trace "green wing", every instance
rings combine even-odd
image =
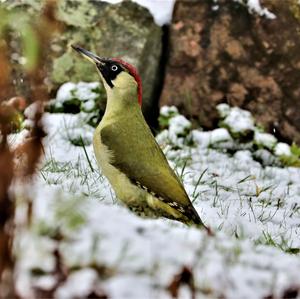
[[[101,140],[113,154],[113,159],[112,164],[127,176],[133,182],[141,185],[150,192],[154,192],[156,196],[176,209],[176,205],[183,208],[183,214],[197,223],[202,223],[197,213],[193,207],[185,190],[182,184],[174,172],[170,167],[166,158],[143,118],[138,116],[133,116],[129,119],[113,123],[101,129]],[[128,136],[132,137],[128,141]]]

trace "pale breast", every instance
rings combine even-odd
[[[114,160],[113,152],[109,150],[107,146],[101,142],[101,127],[98,127],[95,131],[94,135],[93,142],[94,151],[98,165],[104,175],[108,179],[118,198],[126,203],[131,201],[135,201],[139,193],[139,188],[130,182],[126,175],[121,172],[115,167],[110,163]]]
[[[94,133],[93,144],[95,154],[98,165],[103,174],[107,177],[118,198],[128,206],[132,211],[141,216],[154,218],[161,216],[176,219],[182,217],[181,212],[177,211],[150,192],[146,188],[132,182],[124,174],[111,164],[114,158],[113,152],[109,150],[107,146],[101,142],[101,126],[98,126]]]

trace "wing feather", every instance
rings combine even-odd
[[[182,208],[182,213],[196,222],[200,223],[201,221],[197,213],[192,205],[188,196],[181,182],[169,165],[168,161],[162,151],[144,120],[133,117],[126,122],[115,122],[101,129],[101,140],[113,154],[113,159],[112,164],[127,176],[131,181],[141,185],[151,192],[154,193],[165,202],[176,208]],[[130,127],[124,126],[123,123],[130,123]],[[128,139],[129,133],[132,134],[130,140]]]

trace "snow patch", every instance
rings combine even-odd
[[[225,125],[229,128],[231,132],[236,133],[243,133],[249,131],[253,131],[254,129],[254,120],[250,112],[239,108],[237,107],[233,107],[223,121]]]
[[[230,113],[231,108],[228,104],[224,103],[221,103],[216,106],[218,112],[220,116],[220,118],[224,118],[228,116]]]
[[[227,129],[223,128],[219,128],[211,131],[210,141],[212,144],[217,143],[230,141],[234,141],[233,140]]]
[[[161,26],[167,24],[169,24],[171,21],[173,9],[175,4],[175,0],[134,0],[134,2],[138,3],[138,4],[147,8],[150,12],[154,18],[155,21],[157,25]],[[104,0],[105,2],[114,3],[118,3],[122,1],[123,0]]]
[[[56,96],[56,100],[61,103],[62,103],[73,98],[73,92],[76,88],[76,84],[71,82],[64,83],[66,84],[61,85],[57,92]]]
[[[274,152],[276,156],[282,156],[282,155],[286,156],[290,156],[291,154],[291,150],[289,145],[285,143],[279,142],[276,146]]]
[[[277,142],[277,139],[271,134],[267,133],[263,133],[256,131],[254,137],[254,141],[258,146],[262,146],[271,150],[272,149],[274,148]]]
[[[191,124],[184,116],[180,115],[176,116],[174,116],[174,117],[170,119],[169,126],[169,130],[171,135],[173,135],[173,134],[177,136],[181,134],[185,134],[185,132],[191,128]]]
[[[70,274],[66,282],[57,290],[55,295],[57,299],[61,298],[65,299],[70,298],[70,299],[75,298],[83,298],[89,295],[93,286],[96,282],[98,277],[97,273],[94,269],[86,268],[85,269],[74,272]]]
[[[245,4],[245,0],[233,0],[233,1],[241,3],[243,5],[246,5],[250,13],[255,13],[261,16],[263,16],[267,18],[267,19],[271,19],[271,20],[276,18],[276,15],[268,10],[267,8],[261,6],[260,0],[246,0],[246,4]]]
[[[300,194],[300,169],[291,167],[279,168],[273,165],[264,167],[253,159],[253,153],[246,149],[226,153],[225,143],[233,142],[237,143],[225,127],[207,132],[191,128],[191,123],[174,109],[163,108],[164,117],[168,118],[168,127],[156,137],[164,147],[167,159],[179,175],[194,206],[206,224],[216,233],[211,238],[203,231],[166,219],[144,219],[135,215],[117,201],[109,184],[98,168],[91,145],[77,146],[68,137],[73,130],[83,136],[92,136],[93,128],[84,126],[85,114],[44,114],[43,123],[48,134],[43,141],[45,152],[38,175],[32,179],[34,184],[18,191],[16,198],[21,199],[23,204],[17,204],[16,223],[17,230],[21,229],[15,244],[18,270],[17,281],[18,291],[31,299],[34,285],[47,291],[56,281],[54,251],[59,253],[64,267],[69,275],[56,292],[56,298],[83,298],[100,289],[111,298],[170,298],[167,288],[184,267],[192,268],[196,289],[196,297],[205,297],[209,289],[209,297],[262,298],[271,295],[281,298],[285,290],[300,283],[299,273],[300,263],[298,256],[286,253],[300,248],[299,234],[300,224],[299,214]],[[231,107],[224,117],[232,120],[232,126],[257,131],[249,114]],[[32,225],[28,228],[19,225],[26,216],[26,198],[32,199]],[[266,135],[258,135],[257,139],[267,147],[273,139]],[[278,142],[279,154],[287,154],[286,146]],[[179,295],[189,297],[190,290],[181,288]],[[261,155],[269,154],[274,158],[269,150],[262,149]],[[34,272],[44,277],[36,279]],[[194,142],[188,144],[189,137]],[[11,137],[16,139],[18,134]]]
[[[160,115],[165,116],[163,117],[168,117],[173,116],[178,114],[178,110],[177,107],[173,106],[162,106],[160,109]]]

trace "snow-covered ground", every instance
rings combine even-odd
[[[166,129],[156,136],[171,164],[180,176],[193,203],[205,223],[215,232],[215,236],[209,236],[203,231],[166,219],[143,219],[133,214],[119,203],[108,183],[97,168],[91,144],[93,128],[86,124],[86,113],[72,114],[45,114],[43,121],[48,134],[44,141],[45,154],[38,174],[29,186],[16,185],[18,203],[17,214],[17,237],[15,248],[18,259],[17,270],[17,289],[25,297],[46,297],[53,294],[57,298],[75,298],[94,297],[106,294],[110,298],[120,299],[125,298],[171,298],[171,291],[176,291],[176,281],[180,281],[180,272],[190,273],[189,283],[180,285],[178,298],[191,298],[193,284],[197,298],[278,298],[299,292],[300,286],[300,261],[299,257],[300,239],[300,169],[290,167],[280,168],[272,166],[263,167],[259,162],[255,161],[249,148],[228,152],[228,145],[234,141],[226,127],[207,132],[196,129],[192,130],[189,121],[177,113],[176,108],[163,108],[161,115],[167,122]],[[245,125],[254,126],[248,118],[245,122],[245,112],[222,105],[223,116],[240,120],[238,129]],[[33,203],[31,228],[25,226],[29,198]],[[267,134],[256,138],[274,148],[276,141]],[[12,145],[20,142],[25,132],[10,137]],[[82,140],[85,146],[78,146]]]

